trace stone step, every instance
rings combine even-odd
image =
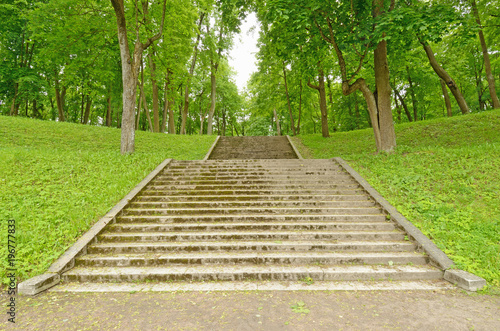
[[[290,182],[316,181],[323,181],[325,180],[329,182],[340,181],[344,181],[348,180],[353,181],[352,177],[346,174],[336,173],[337,174],[323,175],[301,174],[293,176],[286,174],[247,175],[246,174],[236,175],[232,174],[224,175],[174,174],[157,176],[154,180],[156,182],[183,182],[187,181],[194,182],[206,182],[211,183],[216,181],[221,182],[244,181],[249,183],[258,182],[267,182],[271,181],[276,182],[281,182],[285,181]]]
[[[88,248],[88,254],[100,254],[145,253],[174,252],[196,252],[219,251],[248,251],[252,252],[269,251],[290,251],[297,252],[320,251],[356,251],[389,252],[414,251],[416,248],[414,244],[408,241],[352,241],[338,242],[315,240],[313,241],[207,241],[185,242],[140,242],[136,243],[126,242],[111,242],[91,244]]]
[[[253,264],[296,265],[314,264],[333,265],[356,264],[367,265],[371,264],[388,265],[420,265],[428,263],[428,258],[421,254],[410,252],[392,252],[388,253],[380,252],[335,252],[282,252],[278,251],[270,252],[247,252],[235,251],[233,252],[192,252],[158,253],[119,254],[107,255],[98,255],[90,254],[80,257],[76,261],[75,266],[100,267],[131,267],[189,265],[230,265],[234,264],[243,265]]]
[[[202,179],[198,180],[194,179],[176,180],[164,180],[156,179],[149,184],[153,186],[170,185],[180,186],[193,185],[206,185],[210,186],[237,185],[244,185],[249,187],[266,185],[267,187],[272,186],[306,185],[343,185],[348,184],[357,185],[357,182],[353,179],[344,175],[342,178],[314,178],[297,180],[277,179],[262,179],[246,180],[242,179],[220,180],[204,180]]]
[[[114,281],[118,282],[171,281],[223,281],[256,280],[291,280],[298,281],[310,278],[314,281],[323,281],[334,280],[339,281],[382,280],[419,280],[442,279],[443,272],[428,266],[368,266],[350,265],[322,267],[318,266],[290,266],[280,265],[276,266],[258,265],[222,265],[212,266],[191,266],[145,267],[112,267],[94,268],[76,267],[66,272],[61,277],[64,282],[105,282]]]
[[[276,241],[287,240],[311,240],[315,239],[320,240],[350,240],[361,241],[365,240],[402,241],[405,237],[402,232],[394,231],[326,231],[313,230],[309,231],[231,231],[181,232],[106,232],[98,236],[98,240],[103,242],[118,241],[125,242],[164,241],[196,241],[200,240],[204,241],[215,240],[272,240]]]
[[[165,224],[177,224],[199,222],[250,222],[255,223],[266,222],[350,222],[354,223],[365,222],[382,222],[387,221],[386,216],[382,214],[362,215],[271,215],[253,214],[255,215],[167,215],[163,216],[145,215],[122,215],[117,217],[117,223],[132,223],[143,222]]]
[[[76,293],[87,292],[103,293],[120,292],[124,293],[147,292],[180,292],[193,291],[191,292],[236,291],[242,292],[251,291],[355,291],[435,291],[453,290],[455,287],[447,281],[434,279],[432,280],[394,281],[393,280],[379,281],[316,281],[312,282],[298,281],[246,281],[214,282],[210,281],[206,282],[183,282],[181,281],[173,282],[115,283],[66,283],[52,288],[48,291],[55,292],[71,292]]]
[[[204,231],[227,230],[235,231],[244,230],[254,230],[258,231],[271,230],[284,230],[291,231],[295,230],[299,231],[308,230],[332,230],[355,231],[391,231],[395,229],[393,222],[372,222],[354,223],[350,222],[346,223],[332,222],[289,222],[235,223],[215,223],[189,223],[175,224],[141,223],[127,223],[123,224],[117,223],[110,225],[108,228],[110,232],[157,232],[180,231]]]
[[[218,178],[246,176],[260,176],[269,177],[274,176],[290,178],[317,176],[324,176],[347,175],[346,172],[331,170],[316,171],[316,170],[309,171],[305,170],[299,171],[274,171],[272,172],[263,170],[249,171],[236,171],[232,172],[226,171],[222,172],[216,171],[196,171],[176,170],[170,169],[169,171],[165,171],[159,174],[156,178],[169,178],[177,176],[188,177],[192,176],[199,177],[211,177]]]
[[[205,195],[191,196],[187,195],[183,196],[171,196],[167,194],[170,192],[165,192],[164,195],[140,195],[133,200],[136,202],[172,202],[211,201],[274,201],[272,202],[281,201],[374,201],[366,194],[336,195],[254,195]]]
[[[155,196],[159,195],[166,196],[177,196],[181,195],[198,196],[205,196],[209,195],[213,196],[228,195],[238,196],[241,195],[259,195],[264,196],[266,195],[273,196],[309,194],[335,195],[353,195],[366,194],[364,190],[361,187],[324,190],[316,190],[312,189],[302,190],[286,189],[274,190],[268,188],[264,189],[201,189],[193,190],[188,188],[186,189],[179,189],[171,186],[169,190],[157,190],[149,188],[145,188],[145,190],[141,192],[141,196]]]
[[[164,185],[157,185],[153,182],[146,187],[147,190],[160,190],[162,191],[179,190],[247,190],[245,192],[259,190],[339,190],[360,189],[359,185],[354,183],[353,184],[347,183],[343,184],[313,183],[293,184],[295,183],[279,184],[272,183],[266,184],[240,185],[232,184],[234,185],[214,184],[184,184],[174,185],[170,184]]]
[[[376,202],[367,200],[363,201],[281,201],[271,201],[266,201],[195,201],[185,202],[139,201],[134,201],[129,204],[129,208],[136,209],[144,209],[148,208],[161,209],[172,209],[201,208],[205,209],[214,208],[244,208],[248,207],[269,208],[287,208],[289,207],[294,208],[299,207],[308,208],[312,207],[341,208],[370,207],[376,206]]]
[[[154,215],[158,216],[163,215],[230,215],[235,215],[239,214],[243,215],[256,214],[300,215],[357,215],[380,214],[382,213],[380,208],[372,207],[348,207],[344,208],[338,207],[282,207],[242,207],[220,208],[181,208],[171,209],[156,208],[152,209],[136,208],[128,208],[123,211],[122,215]]]
[[[228,164],[226,165],[220,164],[222,165],[170,165],[161,172],[162,175],[171,172],[180,171],[193,172],[216,172],[220,173],[233,172],[249,172],[264,171],[268,173],[285,173],[289,171],[298,172],[317,172],[322,171],[329,172],[333,171],[337,172],[341,172],[345,171],[341,167],[334,165],[307,165],[302,166],[298,165],[297,166],[291,165],[277,165],[271,166],[255,165],[251,166],[239,165],[232,165]]]

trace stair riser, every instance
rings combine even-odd
[[[368,230],[369,231],[391,231],[395,229],[395,226],[391,223],[369,224],[355,224],[305,224],[283,225],[261,224],[240,224],[236,225],[230,224],[221,224],[199,225],[195,224],[181,225],[148,225],[130,226],[117,224],[109,227],[109,232],[157,232],[180,231],[212,231],[223,230],[238,231],[242,230],[275,231],[293,231],[316,230],[333,230],[356,231]]]
[[[139,222],[144,223],[175,224],[206,222],[276,222],[282,221],[293,222],[304,222],[312,221],[316,222],[321,221],[329,222],[333,221],[344,222],[381,222],[388,221],[384,215],[299,215],[277,215],[261,216],[263,215],[241,216],[237,215],[231,216],[212,216],[208,215],[198,216],[151,216],[147,217],[139,215],[137,216],[121,216],[117,218],[117,223],[135,223]]]
[[[76,260],[76,266],[99,267],[141,267],[171,265],[231,265],[236,264],[240,265],[261,264],[286,265],[318,264],[327,265],[344,265],[348,264],[377,265],[387,265],[391,260],[393,264],[404,265],[408,264],[421,265],[428,263],[426,258],[422,256],[408,257],[376,257],[354,258],[345,257],[341,258],[323,257],[284,257],[280,258],[266,257],[251,257],[247,258],[239,257],[201,258],[186,258],[171,256],[173,257],[149,258],[133,258],[117,260],[118,259],[106,259],[104,258],[92,260]]]
[[[129,208],[140,209],[157,209],[162,208],[166,209],[193,208],[243,208],[247,207],[258,208],[286,208],[290,207],[317,208],[321,207],[330,208],[345,208],[368,207],[374,207],[377,205],[372,201],[340,201],[342,202],[330,201],[325,202],[319,201],[256,201],[252,202],[244,201],[222,202],[214,201],[212,202],[135,202],[129,203]]]
[[[215,165],[211,166],[170,166],[161,172],[160,175],[168,175],[170,172],[175,171],[184,173],[197,172],[211,172],[221,174],[228,172],[241,172],[245,173],[254,172],[261,172],[263,171],[270,174],[277,173],[285,174],[291,171],[294,172],[335,172],[343,172],[343,168],[336,166],[306,166],[302,167],[294,165],[272,166],[271,167],[258,165],[252,166],[224,165]]]
[[[191,190],[207,190],[211,191],[222,190],[243,190],[247,195],[249,191],[260,190],[301,190],[308,190],[312,192],[319,190],[348,190],[359,189],[359,185],[346,183],[344,184],[313,183],[297,184],[287,184],[285,185],[270,183],[268,185],[262,184],[243,185],[237,184],[232,185],[216,184],[179,184],[157,185],[156,183],[152,183],[147,186],[146,190],[166,191]]]
[[[223,202],[240,201],[267,201],[276,202],[299,201],[355,201],[372,201],[368,195],[308,195],[300,196],[296,195],[284,196],[260,196],[256,195],[252,196],[210,196],[140,196],[135,199],[134,202],[191,202],[195,201],[206,202],[214,201],[215,202],[219,201]]]
[[[359,273],[314,272],[300,271],[295,272],[289,271],[287,272],[257,272],[253,273],[249,272],[233,273],[228,272],[214,273],[188,273],[190,272],[171,274],[166,273],[158,274],[128,274],[106,275],[63,275],[62,279],[67,282],[108,282],[112,281],[123,282],[168,281],[228,281],[263,280],[286,281],[301,281],[310,277],[314,281],[366,281],[389,280],[397,281],[410,280],[434,280],[442,279],[443,273],[439,271],[431,272],[409,273],[387,272]]]
[[[279,178],[298,179],[305,177],[309,177],[320,176],[324,177],[341,176],[348,176],[347,173],[340,171],[294,171],[278,171],[274,172],[264,171],[230,172],[208,171],[203,172],[201,171],[174,171],[166,171],[158,175],[155,179],[166,180],[170,180],[178,178],[191,178],[196,179],[200,178],[207,179],[226,179],[239,178],[244,177],[241,179],[253,179],[253,177],[264,178],[271,178],[275,177]]]
[[[268,244],[260,245],[247,244],[247,245],[235,243],[231,244],[209,245],[199,243],[195,243],[183,246],[182,245],[176,246],[157,246],[144,244],[144,246],[129,246],[125,247],[117,246],[112,247],[92,246],[88,248],[88,254],[106,254],[151,253],[180,252],[225,252],[248,251],[260,252],[277,251],[306,252],[304,251],[340,251],[351,252],[360,251],[383,252],[408,252],[416,250],[414,244],[402,244],[398,243],[383,245],[370,244],[365,245],[347,244],[326,244],[322,245],[318,244],[306,245],[290,245],[285,242],[278,244],[272,242]]]
[[[346,174],[338,173],[327,175],[322,174],[318,175],[304,173],[293,175],[289,173],[277,174],[271,174],[251,175],[247,174],[237,175],[224,175],[214,174],[210,175],[194,174],[184,174],[172,175],[173,174],[159,176],[154,179],[156,181],[199,181],[233,181],[237,180],[253,181],[257,180],[260,181],[297,181],[318,180],[326,179],[330,181],[352,179],[352,177]]]
[[[295,234],[263,233],[235,234],[228,233],[212,234],[206,234],[198,233],[177,235],[175,234],[167,234],[163,235],[155,234],[142,234],[118,235],[110,233],[98,237],[98,242],[128,242],[167,241],[206,241],[229,240],[271,240],[275,241],[284,240],[352,240],[360,241],[369,240],[379,240],[400,241],[404,240],[404,235],[395,231],[394,233],[352,233],[348,234],[342,233],[320,234]]]
[[[306,190],[291,190],[281,189],[273,190],[268,188],[256,190],[252,189],[241,189],[237,190],[231,189],[210,189],[212,190],[204,189],[195,190],[187,189],[179,189],[176,187],[172,187],[168,190],[155,190],[148,188],[141,192],[141,196],[169,196],[173,197],[180,196],[194,196],[192,197],[212,195],[210,196],[231,195],[237,196],[240,195],[260,195],[264,196],[267,195],[271,196],[278,195],[302,195],[307,194],[316,195],[320,194],[339,195],[357,195],[366,193],[359,187],[353,188],[318,190],[304,189]]]
[[[201,214],[206,215],[235,215],[264,214],[293,215],[358,215],[381,214],[381,210],[377,208],[297,208],[293,209],[289,208],[241,208],[239,209],[234,208],[230,209],[129,209],[124,211],[122,215],[152,215],[156,216],[169,215],[197,215]]]
[[[281,186],[310,185],[308,186],[317,185],[321,185],[326,186],[333,185],[337,186],[342,185],[357,185],[357,182],[350,178],[338,179],[339,180],[323,179],[312,178],[308,180],[267,180],[193,180],[171,181],[166,181],[154,180],[150,185],[157,186],[180,186],[193,185],[216,186],[224,186],[235,185],[239,186],[243,185],[248,187],[263,186]]]

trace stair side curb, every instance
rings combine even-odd
[[[303,159],[303,158],[300,153],[296,147],[293,143],[290,136],[288,135],[286,135],[288,141],[292,148],[298,159]]]
[[[220,136],[217,136],[217,137],[209,150],[205,156],[203,160],[203,161],[207,161],[211,155],[217,144],[220,138]]]
[[[104,216],[96,223],[81,237],[69,248],[51,265],[46,273],[29,279],[19,284],[18,289],[18,293],[22,295],[35,295],[59,283],[61,274],[66,271],[74,267],[75,262],[75,258],[79,255],[86,253],[87,248],[104,229],[108,224],[115,220],[115,219],[129,203],[133,199],[173,160],[171,159],[166,159],[149,174],[121,200]]]
[[[335,161],[341,166],[362,186],[365,191],[371,195],[374,199],[391,217],[395,222],[405,230],[407,234],[415,240],[429,256],[431,260],[439,266],[445,272],[444,279],[455,284],[459,287],[469,291],[477,291],[486,285],[486,281],[482,278],[465,271],[461,270],[452,269],[455,265],[453,261],[433,242],[408,220],[377,191],[343,159],[339,157],[331,159]]]

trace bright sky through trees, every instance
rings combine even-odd
[[[246,87],[247,82],[253,72],[257,71],[255,54],[258,52],[257,44],[260,28],[255,13],[250,13],[241,26],[241,33],[235,37],[233,49],[230,51],[229,62],[236,72],[236,84],[241,93]]]

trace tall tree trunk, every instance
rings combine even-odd
[[[189,109],[189,94],[191,78],[192,78],[196,64],[197,57],[199,44],[201,37],[201,32],[198,33],[194,49],[194,52],[191,65],[189,72],[188,79],[185,87],[184,102],[184,108],[182,112],[182,116],[180,134],[186,134],[187,117]],[[198,25],[198,31],[200,31],[203,20],[205,16],[205,13],[201,13]]]
[[[160,132],[159,113],[159,91],[157,83],[156,74],[156,65],[153,59],[153,57],[151,53],[148,54],[148,55],[150,66],[151,79],[152,87],[153,93],[152,91],[153,103],[153,132],[157,132],[156,133]]]
[[[447,111],[447,115],[448,117],[452,117],[452,110],[451,103],[447,89],[446,84],[441,78],[440,81],[440,82],[444,99]]]
[[[276,124],[277,132],[277,136],[281,136],[281,131],[279,119],[277,115],[276,109],[273,110],[274,117]]]
[[[301,124],[302,106],[302,95],[303,89],[302,78],[300,81],[300,85],[299,102],[299,112],[297,124],[297,135],[301,134],[300,133],[300,129],[301,127],[300,122]]]
[[[137,113],[136,117],[135,130],[139,130],[140,128],[141,106],[142,108],[142,89],[140,89],[139,100],[138,98],[137,105]]]
[[[288,108],[289,112],[290,120],[293,136],[297,136],[294,120],[291,105],[290,98],[289,94],[287,81],[286,70],[285,62],[283,61],[282,65],[283,67],[283,72],[285,88],[286,95]]]
[[[475,0],[471,1],[474,16],[479,27],[478,33],[483,55],[486,75],[488,83],[489,90],[492,101],[493,107],[494,109],[500,108],[500,102],[496,92],[495,84],[495,80],[492,73],[490,60],[487,47],[484,36],[481,23],[480,18]]]
[[[409,90],[411,97],[414,115],[414,121],[418,121],[418,110],[417,108],[418,106],[416,97],[412,80],[409,66],[406,66],[408,76],[409,86],[410,86]]]
[[[395,106],[397,113],[397,119],[398,123],[401,123],[402,120],[401,115],[401,107],[398,102],[398,98],[395,90],[394,94]]]
[[[111,98],[111,92],[108,93],[110,93],[107,98],[107,106],[106,121],[106,125],[107,127],[111,127],[112,119],[112,115]]]
[[[87,124],[89,120],[90,113],[92,101],[89,94],[87,94],[86,97],[86,103],[85,107],[84,120],[83,124]]]
[[[222,49],[223,30],[221,25],[219,33],[219,42],[218,40],[219,45],[217,55],[217,59],[215,60],[213,59],[213,55],[211,52],[211,103],[210,108],[208,113],[207,126],[207,135],[213,135],[213,117],[215,112],[216,100],[216,73],[217,73],[220,61]],[[207,24],[207,35],[209,31],[209,26]]]
[[[335,116],[335,108],[333,102],[333,96],[331,84],[331,80],[329,77],[329,75],[327,75],[327,84],[329,97],[329,101],[332,109],[331,116],[333,127],[333,131],[336,132],[337,130],[337,128]]]
[[[381,142],[381,150],[388,152],[392,152],[396,146],[396,141],[391,104],[391,93],[389,71],[387,59],[387,42],[383,39],[377,46],[374,52],[374,62],[375,78],[378,102],[377,103],[379,118],[379,123]],[[375,0],[383,3],[383,0]]]
[[[15,82],[14,87],[14,95],[11,106],[10,113],[11,116],[17,116],[18,114],[18,107],[16,104],[17,99],[18,95],[18,88],[19,84]]]
[[[141,42],[139,35],[139,25],[137,25],[135,30],[137,37],[134,44],[134,49],[131,57],[129,46],[129,41],[127,35],[127,31],[124,4],[124,0],[111,0],[117,20],[117,27],[122,69],[123,95],[123,108],[121,130],[121,154],[133,153],[135,149],[135,108],[138,74],[142,60],[142,54],[151,44],[162,36],[166,10],[166,0],[163,0],[163,6],[161,23],[159,31],[157,34],[147,39],[145,43]],[[146,21],[148,1],[142,4],[142,13]],[[136,22],[140,20],[137,16],[139,11],[136,9]]]
[[[461,110],[462,114],[465,114],[469,112],[469,108],[464,97],[455,82],[451,77],[438,63],[431,48],[427,43],[421,42],[422,46],[423,46],[428,58],[432,68],[441,79],[445,81],[447,86],[450,90],[455,98]]]
[[[64,85],[61,92],[59,82],[56,72],[55,85],[55,90],[57,107],[58,109],[59,121],[63,122],[65,121],[64,106],[65,100],[66,88]]]
[[[328,122],[328,117],[326,97],[325,80],[324,72],[320,65],[322,65],[318,61],[318,85],[315,85],[309,82],[307,83],[310,88],[316,89],[319,93],[320,109],[321,113],[322,135],[324,137],[329,137]]]

